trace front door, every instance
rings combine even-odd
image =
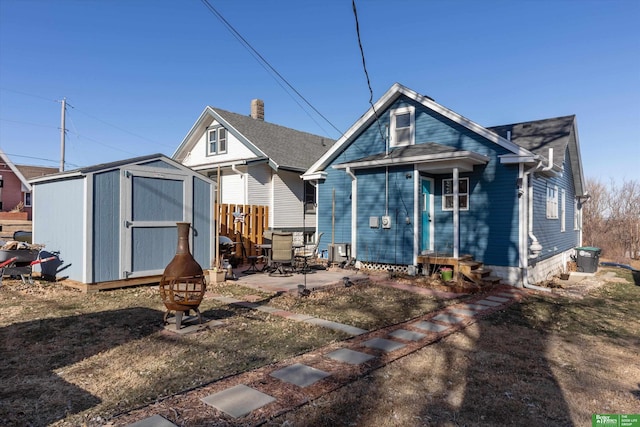
[[[432,193],[433,183],[433,179],[422,177],[421,180],[420,208],[421,212],[421,226],[420,251],[429,251],[433,250],[432,234],[433,232],[432,222],[433,208],[433,197]]]

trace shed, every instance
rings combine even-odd
[[[193,225],[190,240],[193,257],[206,270],[215,256],[214,222],[212,217],[215,183],[206,177],[161,154],[155,154],[72,170],[31,180],[33,191],[33,242],[44,245],[47,252],[57,255],[59,262],[42,264],[43,273],[97,290],[158,281],[165,267],[175,255],[177,242],[176,222],[189,222]]]

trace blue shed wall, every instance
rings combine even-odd
[[[78,281],[82,281],[85,257],[83,252],[84,248],[85,209],[84,188],[85,178],[78,178],[62,181],[58,181],[34,184],[33,229],[34,242],[45,246],[44,251],[58,254],[60,262],[56,272],[46,272],[49,274],[56,275]],[[52,267],[55,263],[42,264],[43,271]]]
[[[113,170],[107,172],[95,174],[93,182],[93,245],[92,249],[93,269],[92,282],[119,280],[120,238],[120,170]]]
[[[211,198],[211,186],[203,180],[197,177],[193,177],[193,219],[192,223],[193,233],[193,241],[192,248],[193,256],[203,269],[210,268],[215,254],[211,254],[211,247],[212,235],[211,220],[213,213],[213,204]]]

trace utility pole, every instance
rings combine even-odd
[[[66,98],[63,98],[61,102],[62,107],[61,108],[61,157],[59,171],[63,173],[65,166],[65,142],[66,130],[65,125],[66,103]]]

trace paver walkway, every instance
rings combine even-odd
[[[303,355],[227,378],[189,393],[196,393],[202,406],[197,409],[199,416],[207,420],[227,420],[232,423],[255,425],[270,417],[287,412],[361,377],[368,373],[457,331],[496,311],[504,308],[522,297],[523,293],[516,289],[504,288],[489,294],[480,295],[404,323],[370,332],[351,326],[290,312],[229,297],[215,296],[219,301],[261,311],[293,320],[311,323],[349,333],[352,338]],[[197,408],[181,408],[179,396],[153,404],[156,415],[131,423],[135,416],[135,411],[121,418],[123,423],[113,419],[113,425],[135,427],[174,426],[168,419],[177,411],[193,411]],[[418,292],[421,288],[409,287]]]

